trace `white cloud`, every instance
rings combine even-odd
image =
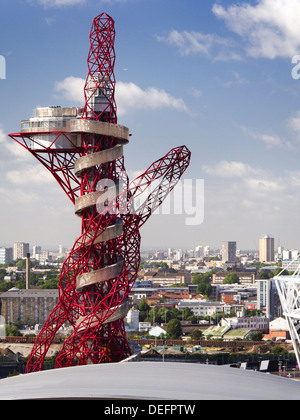
[[[286,147],[290,148],[291,146],[289,142],[286,142],[276,135],[267,134],[259,133],[255,133],[251,132],[253,133],[249,133],[253,138],[257,139],[262,142],[268,147]]]
[[[300,187],[300,171],[290,171],[286,174],[288,174],[289,184],[291,187],[295,187],[296,188]]]
[[[157,36],[157,40],[165,43],[169,45],[177,47],[181,55],[188,55],[197,53],[199,54],[203,54],[216,60],[239,60],[240,58],[238,54],[233,51],[234,44],[232,40],[220,37],[215,34],[205,34],[195,31],[184,31],[180,32],[176,30],[171,30],[167,36]]]
[[[181,98],[177,98],[168,93],[164,90],[152,87],[144,90],[132,82],[130,83],[118,82],[116,86],[116,100],[117,102],[119,115],[123,115],[132,110],[148,109],[171,108],[181,111],[188,112],[188,109],[184,102]]]
[[[39,195],[33,192],[28,189],[24,189],[18,188],[14,189],[1,187],[0,189],[0,193],[2,202],[4,202],[8,205],[15,205],[13,206],[22,205],[36,203],[38,203],[40,199]],[[12,214],[8,215],[12,217]]]
[[[4,177],[11,183],[18,186],[37,184],[43,184],[51,182],[54,183],[54,179],[48,171],[41,165],[28,163],[29,161],[34,159],[30,153],[25,148],[18,144],[6,134],[5,134],[0,125],[0,144],[2,152],[1,155],[3,162],[10,162],[8,170],[5,170],[5,174],[1,176]],[[17,169],[10,169],[13,167]]]
[[[223,84],[225,87],[240,86],[245,85],[249,83],[248,80],[240,76],[239,72],[234,71],[233,73],[234,79],[223,83]]]
[[[285,148],[291,150],[293,147],[291,142],[284,139],[275,134],[264,133],[254,132],[242,126],[239,126],[245,134],[251,137],[264,143],[267,148],[271,148],[278,147]]]
[[[273,59],[277,57],[292,57],[300,48],[300,4],[299,0],[258,0],[254,6],[249,3],[237,4],[232,5],[227,8],[216,4],[212,8],[213,12],[218,18],[223,19],[231,30],[240,36],[247,42],[246,51],[249,56]]]
[[[6,141],[7,137],[5,133],[1,127],[0,128],[0,143],[4,144]]]
[[[247,176],[251,174],[257,173],[257,170],[249,165],[241,162],[233,161],[227,161],[223,160],[214,165],[202,165],[202,169],[206,174],[216,176],[228,178],[241,178]]]
[[[300,140],[300,111],[297,111],[294,116],[288,119],[287,123],[287,127],[294,132],[298,141]]]
[[[281,181],[280,179],[276,180],[269,179],[249,178],[245,180],[245,185],[251,190],[256,193],[260,193],[275,192],[284,191],[285,187]]]
[[[81,107],[84,103],[84,93],[83,89],[84,89],[85,80],[81,78],[70,76],[59,82],[55,82],[55,91],[60,92],[64,98],[70,101],[74,102],[74,105],[81,105]]]
[[[53,176],[42,165],[38,164],[34,164],[30,165],[23,165],[20,169],[16,169],[8,171],[6,175],[7,180],[14,184],[19,186],[27,184],[28,185],[36,184],[55,183]]]
[[[116,99],[119,115],[123,115],[131,111],[143,109],[148,109],[171,108],[182,111],[188,112],[188,109],[184,102],[181,98],[177,98],[168,93],[164,90],[152,87],[144,90],[132,82],[131,83],[117,82],[116,87]],[[84,96],[83,91],[85,80],[77,77],[70,76],[55,84],[55,91],[61,94],[64,98],[73,103],[73,105],[83,105],[84,101]]]
[[[16,159],[14,160],[21,161],[28,160],[28,152],[25,148],[18,144],[6,134],[3,130],[0,124],[0,143],[2,151],[1,154],[2,159],[5,159],[13,157]],[[5,151],[8,152],[8,153],[7,157]]]
[[[282,222],[282,214],[288,214],[290,219],[294,218],[294,210],[299,208],[300,202],[300,190],[299,173],[295,172],[279,171],[275,166],[274,171],[265,169],[264,167],[252,166],[244,162],[232,161],[222,161],[214,162],[201,168],[204,172],[205,190],[205,211],[206,217],[218,222],[221,229],[223,223],[225,227],[229,223],[232,228],[233,233],[235,229],[238,236],[239,227],[243,224],[252,226],[255,231],[259,226],[264,230],[267,225],[273,228]]]
[[[187,55],[191,53],[200,53],[209,54],[212,46],[216,43],[222,41],[216,35],[208,34],[206,35],[199,32],[190,31],[192,32],[184,31],[180,33],[176,30],[172,30],[167,37],[157,37],[158,40],[163,41],[169,44],[177,47],[182,55]]]
[[[223,160],[214,164],[202,166],[202,170],[208,175],[218,178],[219,184],[223,179],[222,189],[230,188],[230,194],[237,193],[241,196],[245,195],[245,199],[249,199],[248,194],[257,195],[282,191],[286,190],[289,185],[289,179],[296,174],[286,174],[285,177],[275,176],[261,168],[255,167],[245,163],[236,161],[229,161]]]
[[[86,2],[86,0],[37,0],[38,4],[39,4],[46,7],[68,6],[71,6],[81,4],[85,4]],[[34,0],[31,0],[31,4],[32,2]]]

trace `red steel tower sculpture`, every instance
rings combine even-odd
[[[90,48],[88,56],[88,73],[84,88],[85,103],[83,108],[65,108],[57,107],[37,108],[35,117],[21,123],[21,132],[9,135],[24,147],[44,165],[53,175],[75,206],[75,212],[81,219],[81,235],[75,242],[61,269],[59,284],[59,299],[36,339],[26,369],[27,373],[41,370],[49,347],[61,325],[68,321],[73,328],[72,333],[66,338],[56,359],[56,367],[113,362],[118,362],[131,355],[131,349],[125,335],[124,318],[128,310],[128,295],[135,281],[140,262],[140,228],[174,187],[190,162],[190,151],[184,146],[173,149],[154,163],[141,175],[129,183],[124,166],[123,147],[129,140],[129,129],[117,124],[114,67],[115,57],[114,46],[115,32],[113,19],[103,12],[94,19],[90,34]],[[135,208],[136,198],[146,193],[146,197],[139,207]],[[147,190],[152,185],[156,184],[148,194]]]

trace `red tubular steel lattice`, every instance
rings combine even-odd
[[[140,261],[140,228],[174,187],[190,162],[190,151],[184,146],[172,149],[163,157],[155,162],[141,175],[129,183],[124,166],[123,147],[129,140],[129,130],[117,124],[114,69],[115,56],[114,47],[115,30],[112,18],[104,13],[94,19],[90,35],[90,49],[88,57],[88,73],[84,89],[85,104],[79,117],[71,119],[63,129],[47,130],[30,127],[10,136],[36,157],[54,176],[75,206],[75,212],[82,220],[82,231],[72,248],[62,267],[59,284],[59,301],[49,316],[35,342],[26,368],[27,372],[41,370],[49,347],[59,328],[68,321],[74,330],[64,343],[56,359],[56,367],[62,367],[120,361],[132,354],[127,340],[124,325],[124,318],[128,310],[128,295],[136,279]],[[139,207],[135,209],[136,197],[141,198],[143,193],[147,196]],[[47,110],[53,116],[54,110]]]

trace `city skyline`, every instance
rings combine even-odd
[[[232,0],[202,2],[189,0],[189,7],[178,0],[153,1],[129,0],[92,1],[87,0],[17,0],[2,5],[0,52],[2,66],[5,58],[5,73],[0,71],[0,108],[1,178],[1,244],[7,245],[16,241],[23,241],[43,246],[59,244],[67,247],[80,232],[80,220],[75,216],[73,207],[48,173],[27,153],[9,139],[8,134],[19,131],[21,120],[33,117],[35,107],[48,105],[79,106],[83,104],[82,82],[86,75],[86,55],[91,18],[103,10],[113,17],[116,25],[116,63],[118,122],[128,127],[132,135],[125,152],[128,174],[132,179],[153,161],[168,151],[172,146],[186,144],[192,152],[192,160],[184,178],[193,181],[183,191],[189,199],[200,195],[198,206],[202,206],[201,191],[196,190],[196,180],[204,180],[204,220],[198,224],[186,224],[186,214],[157,214],[141,231],[143,248],[193,248],[201,244],[220,249],[222,241],[236,241],[238,249],[258,249],[258,238],[266,232],[275,237],[275,247],[298,248],[299,228],[296,223],[300,201],[299,139],[300,127],[300,82],[299,78],[300,30],[297,24],[300,8],[300,0],[265,0],[236,2]]]
[[[188,251],[193,251],[197,252],[201,248],[205,249],[208,248],[210,253],[219,252],[220,256],[224,251],[224,245],[229,244],[234,245],[235,252],[251,252],[259,252],[260,246],[261,238],[265,236],[271,236],[269,235],[263,235],[258,238],[257,248],[244,248],[238,247],[237,242],[233,240],[229,241],[221,241],[217,247],[212,247],[209,243],[205,243],[199,244],[194,247],[174,247],[168,246],[164,247],[154,246],[147,246],[142,248],[141,251],[147,251],[156,252],[161,251],[165,252]],[[29,249],[32,253],[31,258],[35,252],[35,249],[39,249],[41,251],[47,251],[55,253],[69,252],[68,251],[71,247],[67,244],[48,244],[41,246],[40,244],[32,243],[25,242],[25,245],[29,244]],[[295,251],[300,251],[300,248],[295,248],[287,246],[285,247],[280,246],[275,246],[275,239],[277,238],[272,238],[274,242],[274,254],[279,253],[279,254],[285,251],[294,251],[294,256],[292,259],[296,258]],[[14,242],[5,244],[0,244],[0,249],[4,248],[13,250],[14,246],[18,244],[24,244],[24,242]]]

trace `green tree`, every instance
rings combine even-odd
[[[16,287],[19,289],[25,289],[26,287],[26,279],[24,278],[20,278],[20,279],[16,281]]]
[[[9,289],[13,287],[13,283],[12,282],[8,282],[0,281],[0,292],[5,292],[9,290]]]
[[[195,329],[191,331],[190,336],[192,340],[200,340],[203,334],[202,331],[198,329]]]
[[[205,296],[210,297],[212,289],[212,287],[210,282],[211,281],[207,282],[206,281],[199,284],[198,285],[196,291],[197,294],[200,294]]]
[[[182,328],[179,320],[177,319],[173,319],[169,321],[166,327],[166,330],[168,339],[178,339],[181,337],[182,333]]]
[[[271,353],[277,355],[287,355],[288,353],[288,351],[279,345],[277,345],[272,349]]]
[[[165,323],[169,322],[172,318],[171,311],[167,308],[160,308],[157,310],[155,310],[155,321],[161,323]]]
[[[192,279],[192,284],[198,284],[202,282],[204,278],[204,275],[202,273],[198,273],[194,275]]]
[[[138,306],[139,314],[139,318],[140,322],[144,322],[144,321],[148,315],[149,311],[150,311],[150,307],[144,299],[142,299],[139,304]]]
[[[224,279],[223,282],[225,284],[230,284],[239,283],[239,278],[237,274],[233,272],[228,274],[227,274]]]
[[[146,299],[141,299],[141,300],[138,306],[139,311],[144,312],[148,311],[150,308],[150,307],[145,300]]]
[[[212,289],[211,284],[212,275],[216,272],[212,270],[204,274],[202,273],[198,273],[193,276],[192,283],[198,285],[196,291],[197,294],[201,294],[209,298],[211,294]]]
[[[173,319],[177,319],[181,320],[182,318],[182,312],[177,308],[173,307],[175,308],[172,308],[170,312],[171,312],[171,318]]]
[[[0,271],[0,279],[1,281],[4,280],[4,276],[5,277],[7,273],[6,274],[6,269],[1,268]]]
[[[272,277],[277,276],[282,270],[282,274],[280,275],[288,275],[289,273],[288,271],[284,269],[283,271],[282,267],[279,267],[275,269],[272,274]]]
[[[22,335],[18,328],[16,327],[18,326],[12,325],[7,325],[5,329],[6,329],[6,336],[22,336]]]
[[[259,277],[261,279],[269,279],[270,277],[270,272],[268,270],[264,270],[260,272]]]
[[[252,331],[251,338],[249,338],[253,341],[261,341],[263,336],[263,333],[259,331],[254,331],[253,333]]]
[[[55,277],[52,277],[48,279],[46,279],[45,283],[42,285],[38,287],[41,289],[56,289],[58,288],[59,276]]]
[[[183,319],[186,320],[190,320],[193,316],[194,318],[194,314],[193,312],[190,308],[186,307],[184,308],[183,309]]]

